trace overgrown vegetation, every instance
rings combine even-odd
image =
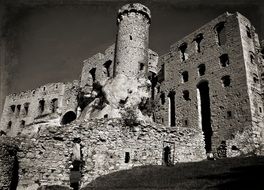
[[[136,112],[135,113],[136,108],[130,107],[128,108],[124,108],[123,112],[121,112],[121,115],[124,122],[126,126],[135,126],[139,125],[140,122],[138,120]]]

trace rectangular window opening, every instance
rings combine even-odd
[[[125,163],[129,163],[130,159],[130,153],[129,152],[125,152]]]

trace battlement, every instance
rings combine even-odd
[[[118,13],[118,17],[117,22],[119,23],[123,18],[123,16],[128,15],[130,13],[135,12],[133,13],[138,13],[143,15],[147,18],[149,23],[151,22],[151,17],[150,10],[145,6],[139,3],[134,3],[130,4],[127,4],[123,6],[123,7],[119,9]]]
[[[11,101],[15,101],[28,98],[35,96],[38,96],[42,94],[56,93],[61,90],[61,89],[66,83],[59,82],[57,83],[49,83],[41,86],[35,89],[31,89],[31,90],[24,91],[17,93],[9,94],[6,98],[10,100]]]

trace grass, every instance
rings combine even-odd
[[[196,189],[225,190],[243,189],[254,190],[264,190],[264,157],[246,157],[244,158],[228,158],[220,160],[210,161],[204,161],[192,163],[180,163],[170,167],[162,166],[149,166],[137,167],[130,170],[125,170],[99,177],[82,190],[109,190],[113,189],[134,190],[192,190]]]

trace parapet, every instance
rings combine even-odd
[[[139,3],[130,3],[132,4],[127,4],[120,8],[118,12],[118,17],[117,21],[118,23],[122,20],[122,16],[126,15],[131,12],[138,13],[139,13],[145,16],[149,21],[150,24],[151,20],[151,17],[150,10],[145,6]]]

